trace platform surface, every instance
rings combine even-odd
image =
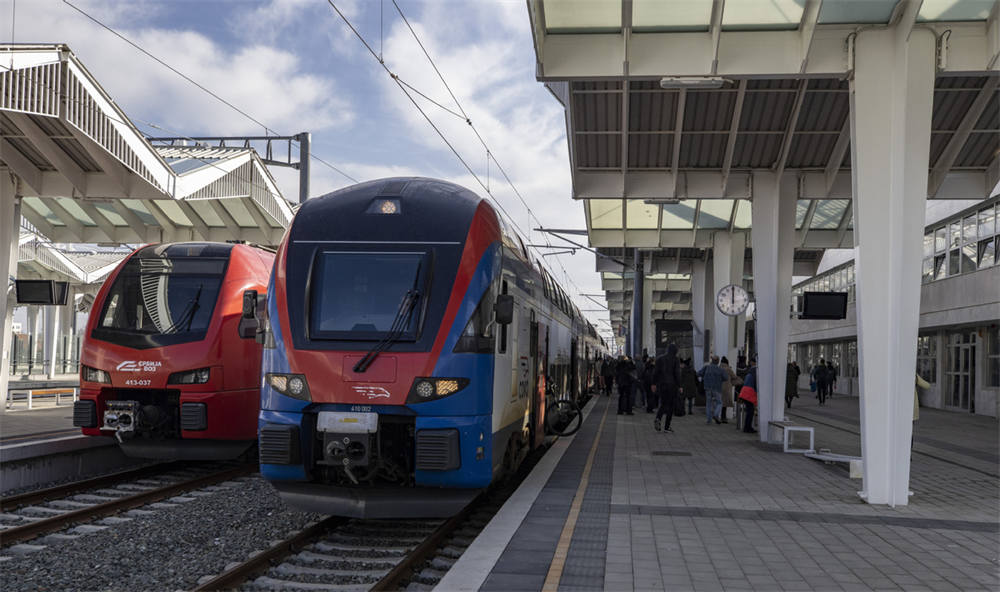
[[[54,437],[62,437],[80,434],[80,428],[73,428],[73,409],[72,398],[67,398],[63,404],[57,407],[53,403],[30,410],[22,408],[16,409],[10,409],[0,414],[0,445]]]
[[[858,496],[862,481],[850,479],[847,468],[781,452],[781,445],[760,445],[756,436],[737,431],[733,423],[705,425],[704,407],[673,421],[674,433],[654,432],[652,416],[640,410],[633,416],[616,416],[614,398],[599,397],[580,432],[566,448],[548,476],[535,475],[537,497],[524,501],[524,518],[515,525],[502,524],[505,507],[454,567],[438,589],[528,590],[557,589],[618,590],[1000,590],[1000,483],[996,419],[921,409],[912,468],[910,505],[896,508],[865,504]],[[788,419],[816,428],[816,445],[840,454],[859,455],[858,399],[837,397],[821,408],[804,392],[794,403]]]

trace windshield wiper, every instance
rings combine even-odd
[[[385,350],[401,337],[409,322],[420,296],[420,292],[415,289],[411,289],[404,295],[388,333],[379,343],[366,353],[364,357],[353,366],[353,372],[362,373],[367,370],[381,352]]]
[[[203,284],[200,284],[194,297],[186,304],[184,312],[172,325],[162,332],[164,334],[171,334],[177,331],[179,327],[186,323],[185,331],[189,331],[199,306],[200,298],[202,292]]]

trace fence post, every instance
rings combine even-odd
[[[27,395],[27,409],[31,410],[33,407],[33,390],[28,390]]]

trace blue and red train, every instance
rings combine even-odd
[[[241,331],[244,291],[263,292],[275,258],[271,251],[243,244],[184,242],[143,246],[130,255],[113,271],[95,298],[81,348],[80,399],[74,406],[74,423],[87,435],[116,435],[125,454],[135,457],[190,460],[235,458],[249,451],[255,443],[260,394],[259,389],[261,347],[252,331]]]
[[[515,469],[545,438],[546,393],[576,400],[592,381],[593,362],[605,345],[557,283],[486,201],[458,185],[425,178],[393,178],[359,184],[303,203],[275,254],[243,244],[177,243],[142,247],[125,260],[106,282],[94,302],[81,357],[81,399],[74,411],[74,421],[87,435],[116,435],[125,451],[133,456],[186,459],[234,457],[258,439],[261,471],[291,506],[325,513],[361,517],[450,516],[499,477]]]
[[[591,363],[604,345],[564,292],[487,202],[456,184],[424,178],[392,178],[359,184],[304,203],[280,245],[268,290],[262,371],[259,446],[261,472],[292,506],[324,513],[363,517],[449,516],[500,476],[517,467],[529,451],[543,443],[546,390],[576,398],[588,384]]]

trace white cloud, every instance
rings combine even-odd
[[[136,8],[126,3],[80,3],[82,8],[188,76],[280,133],[291,134],[305,129],[320,130],[342,125],[353,120],[353,111],[345,100],[337,96],[333,81],[304,71],[301,58],[282,48],[260,44],[227,48],[200,32],[153,27],[148,15],[160,15],[165,8],[156,6],[142,16]],[[232,134],[263,133],[262,128],[128,45],[61,2],[41,0],[17,5],[17,40],[47,43],[66,43],[128,114],[157,124],[176,134]],[[9,9],[9,2],[0,1],[0,14]]]

